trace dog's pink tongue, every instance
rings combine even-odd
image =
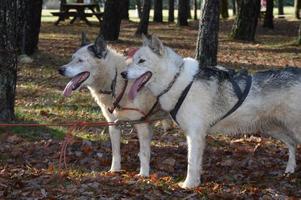
[[[64,90],[63,93],[64,96],[67,97],[71,96],[71,94],[75,85],[81,80],[82,75],[78,75],[74,77],[74,79],[73,77],[71,81],[69,81]]]
[[[128,96],[129,96],[130,100],[134,100],[138,93],[138,89],[139,90],[142,83],[144,79],[144,76],[140,76],[142,77],[137,78],[134,82],[130,89]]]

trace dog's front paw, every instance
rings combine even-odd
[[[135,176],[142,177],[149,177],[149,173],[147,172],[143,172],[139,171],[141,172]]]
[[[200,182],[201,181],[189,181],[185,180],[184,182],[181,182],[178,184],[180,188],[181,187],[183,189],[192,189],[199,186]]]
[[[109,171],[110,172],[114,173],[115,172],[120,172],[121,171],[121,167],[113,167],[113,165]]]
[[[289,165],[286,167],[285,173],[288,174],[293,174],[295,171],[295,167],[297,166]]]

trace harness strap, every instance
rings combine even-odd
[[[212,127],[218,123],[220,121],[224,119],[230,115],[238,109],[242,104],[245,100],[249,93],[251,87],[252,81],[252,77],[249,75],[247,75],[246,81],[246,85],[244,90],[242,93],[241,90],[237,83],[231,78],[230,81],[231,82],[234,89],[234,91],[238,97],[238,101],[237,102],[227,113],[210,125],[210,127]],[[239,96],[237,95],[238,87],[241,95]]]
[[[125,80],[125,83],[121,93],[120,93],[116,99],[113,103],[112,107],[108,108],[108,110],[110,113],[114,113],[112,112],[116,109],[115,108],[119,106],[119,103],[124,95],[126,89],[128,84],[128,82],[129,81]]]
[[[249,93],[251,87],[252,81],[252,77],[249,75],[242,74],[244,75],[242,76],[246,76],[246,84],[245,88],[243,92],[242,91],[237,83],[233,78],[232,76],[229,76],[229,80],[232,85],[234,92],[238,98],[238,100],[237,102],[227,113],[210,125],[210,127],[213,127],[217,123],[230,115],[238,109],[242,104],[245,100]],[[186,87],[183,91],[175,106],[170,112],[170,114],[174,121],[178,123],[176,118],[177,114],[187,95],[193,83],[193,81],[191,81]]]
[[[151,114],[156,113],[154,111],[157,106],[159,102],[158,100],[158,98],[152,107],[147,114],[143,116],[140,120],[144,120],[148,119],[148,118]]]
[[[193,79],[186,87],[183,91],[175,106],[170,112],[170,114],[174,121],[177,122],[176,115],[177,117],[178,110],[179,110],[187,95],[193,83]]]

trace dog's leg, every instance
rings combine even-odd
[[[139,157],[140,159],[140,171],[139,175],[141,176],[145,176],[145,177],[149,176],[149,169],[150,169],[149,165],[150,161],[150,145],[152,137],[152,131],[151,127],[147,124],[143,123],[145,124],[136,124],[135,127],[137,131],[139,139],[140,147]]]
[[[112,172],[116,172],[121,170],[121,162],[120,145],[120,129],[117,128],[113,126],[112,126],[110,127],[109,128],[109,132],[111,141],[112,151],[112,162],[110,171]]]
[[[294,135],[294,134],[285,128],[276,128],[278,129],[270,130],[268,131],[269,135],[273,136],[275,138],[280,140],[287,145],[289,152],[289,157],[286,168],[285,173],[293,173],[295,172],[296,164],[296,156],[295,158],[296,150],[296,143],[293,138],[289,137]]]
[[[184,182],[179,184],[181,188],[192,188],[197,187],[200,183],[200,176],[202,168],[202,163],[203,153],[205,145],[205,134],[196,130],[197,131],[189,131],[186,136],[188,148],[188,163],[187,174],[186,178]]]

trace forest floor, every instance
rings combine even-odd
[[[183,132],[176,127],[165,134],[157,124],[154,128],[154,137],[152,142],[151,171],[151,178],[136,178],[139,167],[138,151],[139,147],[136,133],[123,132],[121,149],[122,153],[122,173],[109,173],[111,158],[111,149],[107,128],[86,128],[75,131],[73,141],[67,150],[67,168],[58,176],[58,162],[60,149],[66,129],[62,127],[36,128],[22,128],[0,129],[0,199],[162,199],[301,199],[301,147],[297,151],[298,168],[295,174],[288,176],[283,174],[288,157],[287,149],[281,142],[255,133],[251,136],[226,136],[220,135],[208,136],[204,157],[202,183],[198,188],[191,190],[180,189],[176,183],[183,180],[186,174],[187,156],[187,148]],[[62,91],[68,80],[57,73],[58,68],[69,61],[73,52],[79,47],[81,31],[87,32],[92,41],[97,35],[100,27],[88,27],[84,24],[54,26],[51,22],[42,22],[39,50],[33,57],[34,63],[19,65],[16,105],[17,122],[51,123],[81,121],[99,121],[103,120],[100,110],[91,97],[85,88],[68,99],[62,96]],[[275,30],[264,29],[259,25],[255,43],[247,43],[231,40],[229,36],[233,20],[221,21],[218,59],[220,64],[237,69],[244,68],[251,71],[289,66],[301,66],[301,47],[295,45],[299,22],[293,20],[275,19]],[[181,55],[194,57],[198,26],[198,22],[191,22],[189,27],[180,28],[172,24],[150,24],[150,32],[159,36],[165,44],[173,48]],[[142,39],[133,37],[137,24],[130,22],[122,22],[120,41],[110,43],[111,47],[121,52],[128,47],[139,47]]]

